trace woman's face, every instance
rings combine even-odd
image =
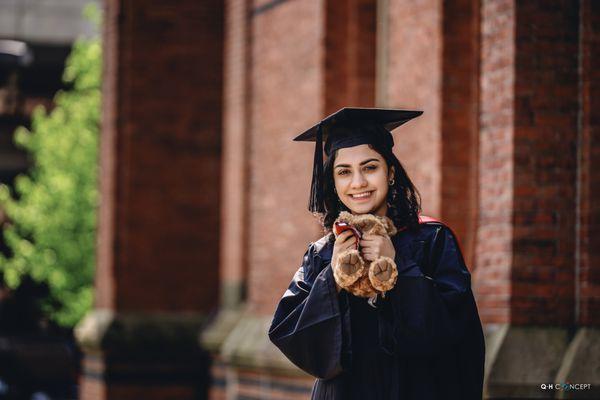
[[[383,216],[387,213],[387,198],[389,181],[392,177],[393,170],[389,173],[386,161],[379,153],[371,148],[366,144],[337,150],[333,171],[335,187],[338,197],[347,208],[354,214],[361,214],[370,213]]]

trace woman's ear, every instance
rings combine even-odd
[[[394,166],[392,166],[389,168],[388,177],[388,182],[390,182],[394,180],[395,171]]]

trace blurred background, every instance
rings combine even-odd
[[[589,0],[286,0],[166,1],[0,0],[0,399],[308,399],[314,380],[292,365],[271,345],[266,334],[275,307],[299,265],[308,244],[323,235],[307,208],[314,148],[309,144],[291,142],[294,136],[343,106],[419,109],[425,113],[395,133],[395,151],[422,195],[423,214],[440,219],[456,232],[467,262],[487,341],[485,398],[600,398],[600,49],[600,2]]]

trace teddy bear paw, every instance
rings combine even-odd
[[[334,266],[334,276],[336,281],[341,287],[346,288],[354,283],[362,276],[364,269],[364,262],[358,250],[349,250],[339,255],[336,263]]]
[[[395,263],[390,257],[379,257],[378,259],[372,262],[369,268],[369,280],[374,288],[381,292],[387,291],[393,288],[396,282],[398,274],[397,268]]]

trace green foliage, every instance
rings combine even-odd
[[[97,38],[77,41],[68,59],[63,78],[70,88],[55,95],[55,108],[48,114],[41,106],[33,113],[31,130],[21,127],[15,131],[14,141],[29,153],[34,163],[28,174],[17,177],[13,194],[7,186],[0,186],[0,206],[8,216],[10,222],[4,225],[4,238],[12,253],[8,258],[0,255],[0,268],[4,273],[6,285],[16,288],[25,274],[40,282],[46,282],[50,289],[50,296],[43,309],[51,319],[63,326],[74,326],[91,307],[95,256],[95,240],[96,227],[99,121],[100,114],[101,46]],[[94,10],[87,9],[88,18],[94,17]]]

